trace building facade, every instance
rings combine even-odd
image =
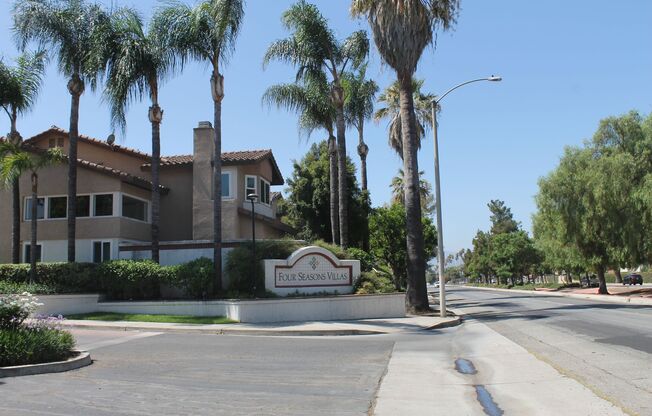
[[[76,236],[76,262],[98,262],[120,258],[132,258],[126,253],[138,247],[141,254],[149,247],[151,232],[151,155],[137,150],[80,135],[78,145],[77,217]],[[162,156],[160,172],[160,235],[162,255],[164,250],[183,245],[191,249],[193,244],[205,247],[213,238],[213,207],[212,178],[213,128],[209,122],[200,122],[193,132],[193,155]],[[276,215],[280,193],[271,191],[273,186],[283,185],[284,181],[270,149],[222,153],[222,238],[227,244],[251,239],[251,204],[245,197],[252,192],[260,196],[255,206],[256,237],[264,239],[279,238],[290,232],[291,228],[281,222]],[[39,173],[38,222],[38,241],[36,252],[39,261],[67,261],[67,162],[42,169]],[[11,262],[11,237],[12,209],[10,189],[0,189],[0,263]],[[21,261],[28,262],[30,253],[31,187],[29,175],[25,174],[20,180],[21,206]],[[27,145],[41,149],[59,147],[67,154],[69,133],[57,127],[52,128],[25,141]]]

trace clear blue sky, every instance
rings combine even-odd
[[[652,2],[645,0],[561,0],[539,1],[507,0],[481,1],[465,0],[456,30],[440,35],[436,49],[427,49],[416,74],[426,80],[425,91],[437,93],[468,79],[497,74],[504,76],[503,83],[475,83],[446,97],[440,119],[441,161],[445,246],[448,253],[469,246],[477,230],[489,228],[487,201],[502,198],[529,231],[538,179],[556,166],[565,145],[576,145],[591,136],[601,118],[635,109],[645,114],[652,112],[652,23]],[[223,149],[228,150],[271,148],[285,177],[291,174],[292,160],[301,158],[311,144],[298,138],[295,115],[261,106],[260,97],[270,84],[291,81],[294,71],[285,64],[273,64],[264,72],[260,63],[269,42],[287,35],[280,23],[280,14],[291,4],[291,0],[247,0],[246,17],[235,55],[224,69],[226,92],[223,108]],[[165,112],[162,128],[162,154],[192,154],[192,128],[201,120],[212,120],[208,67],[203,64],[193,64],[163,86],[159,99]],[[65,81],[51,64],[36,109],[18,122],[24,138],[46,129],[53,124],[68,129],[70,100]],[[373,205],[382,205],[390,199],[389,184],[401,163],[387,145],[385,124],[368,125],[366,139],[371,151],[367,161]],[[81,98],[80,133],[104,139],[110,132],[108,111],[99,94],[88,91]],[[314,0],[341,39],[359,28],[367,29],[366,21],[352,20],[348,14],[349,0]],[[150,126],[147,120],[147,103],[135,104],[129,113],[127,135],[121,140],[124,145],[150,151]],[[10,0],[0,0],[0,55],[11,60],[17,55],[11,32]],[[380,63],[378,52],[372,47],[370,74],[383,88],[392,81],[393,71]],[[433,181],[432,135],[427,136],[418,161],[428,180]],[[113,5],[132,5],[149,17],[157,2],[149,0],[114,0]],[[358,164],[355,131],[348,132],[348,152]],[[10,127],[5,117],[0,117],[0,131],[6,133]],[[310,141],[324,139],[318,133]]]

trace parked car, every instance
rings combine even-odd
[[[638,284],[643,285],[643,280],[642,275],[633,273],[635,274],[629,274],[623,277],[623,285],[633,285]]]
[[[581,286],[584,287],[591,288],[595,287],[599,287],[599,280],[595,275],[591,275],[590,277],[586,276],[581,278]]]

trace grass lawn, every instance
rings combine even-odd
[[[237,323],[237,321],[231,320],[221,316],[214,316],[210,317],[198,316],[165,315],[132,314],[105,312],[96,312],[92,313],[70,315],[66,316],[67,319],[80,320],[113,321],[151,322],[168,323],[203,324],[228,324]]]

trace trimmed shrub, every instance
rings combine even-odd
[[[38,328],[20,327],[16,329],[0,329],[0,366],[12,366],[52,362],[65,360],[72,356],[72,351],[75,345],[75,341],[73,337],[70,333],[56,329],[48,328]]]
[[[17,283],[13,281],[7,280],[0,280],[0,294],[19,294],[24,292],[28,292],[34,294],[53,294],[57,293],[57,288],[53,286],[44,284],[34,283],[36,284],[22,283]]]
[[[363,272],[356,284],[355,291],[356,294],[368,294],[391,293],[396,292],[394,284],[389,276],[376,272]]]
[[[376,265],[376,261],[375,257],[371,254],[361,249],[355,248],[348,248],[347,251],[348,258],[360,261],[361,271],[364,272],[370,272],[375,265]]]
[[[349,255],[342,247],[332,244],[326,242],[322,240],[315,240],[310,244],[316,246],[321,247],[331,252],[339,259],[350,259]]]
[[[225,274],[229,281],[229,290],[236,293],[251,294],[252,290],[254,267],[257,267],[257,283],[256,281],[257,294],[263,293],[264,283],[265,283],[262,259],[284,259],[301,247],[297,242],[290,240],[278,240],[276,241],[261,241],[256,243],[256,261],[252,261],[252,247],[251,243],[245,244],[231,250],[227,255],[225,267]]]
[[[205,299],[212,295],[215,279],[213,260],[203,257],[177,266],[169,273],[174,280],[167,282],[183,289],[187,295],[194,299]]]
[[[156,299],[160,298],[160,283],[170,281],[176,268],[164,267],[150,260],[137,261],[131,260],[116,260],[103,263],[97,268],[97,273],[101,283],[102,290],[108,298],[116,300],[135,300]]]
[[[59,293],[72,293],[95,292],[100,288],[99,282],[96,276],[95,271],[98,265],[93,263],[74,263],[57,262],[53,263],[37,263],[36,284],[44,285]],[[29,278],[30,268],[29,264],[2,264],[0,267],[0,281],[9,282],[20,284],[29,283]]]

